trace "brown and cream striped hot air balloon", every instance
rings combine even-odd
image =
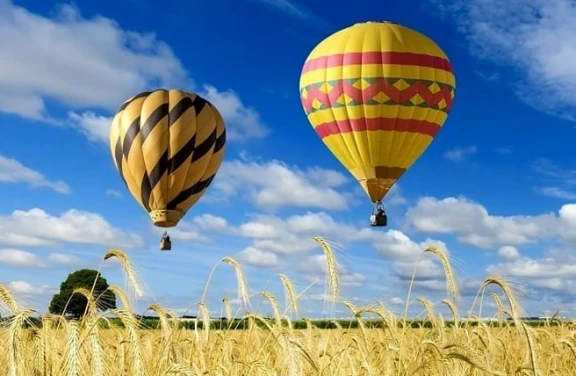
[[[217,108],[198,94],[184,91],[159,89],[140,93],[124,102],[113,118],[110,130],[110,147],[114,163],[118,172],[134,198],[149,214],[155,226],[165,228],[176,226],[189,209],[197,202],[206,191],[217,173],[223,159],[226,140],[225,124]],[[160,245],[161,250],[169,250],[171,246],[169,236],[165,232]]]

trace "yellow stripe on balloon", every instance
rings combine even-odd
[[[319,57],[332,55],[336,52],[334,46],[342,46],[342,53],[373,51],[414,52],[414,46],[418,46],[423,50],[419,53],[425,53],[429,55],[447,59],[446,55],[438,45],[422,34],[408,28],[392,23],[368,22],[356,24],[352,27],[341,30],[331,35],[329,43],[320,43],[310,54],[306,59],[309,60]],[[402,38],[390,38],[390,34],[399,35]]]
[[[332,81],[344,79],[353,79],[361,77],[394,77],[410,79],[415,79],[431,81],[435,81],[442,84],[446,84],[455,87],[455,77],[453,73],[440,69],[419,66],[392,64],[357,64],[351,65],[339,66],[317,69],[302,74],[300,84],[302,88],[312,84],[328,81]]]
[[[382,117],[386,117],[410,120],[424,120],[442,126],[447,117],[446,113],[442,111],[428,108],[423,108],[411,106],[387,105],[365,105],[354,106],[348,105],[344,107],[330,108],[316,111],[307,116],[314,129],[324,123],[328,123],[336,121],[345,121],[351,119],[373,119]]]
[[[336,134],[325,137],[323,141],[327,146],[337,157],[344,166],[349,170],[361,167],[364,165],[375,166],[388,166],[393,167],[408,168],[422,152],[422,148],[429,145],[433,139],[431,136],[423,134],[411,132],[387,131],[363,131],[361,132],[352,132]],[[373,146],[378,146],[387,152],[379,153],[369,153]],[[359,142],[363,144],[364,140],[368,140],[369,146],[360,147]],[[403,142],[393,142],[400,139]]]

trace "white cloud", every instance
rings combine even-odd
[[[234,230],[224,218],[210,214],[203,214],[193,218],[189,221],[184,220],[179,223],[177,227],[170,229],[169,232],[171,239],[186,241],[208,242],[211,241],[210,234],[222,233],[223,234],[233,232]],[[159,234],[163,233],[166,230],[154,227],[154,231]]]
[[[208,230],[208,231],[224,233],[229,231],[229,225],[228,221],[224,218],[210,214],[203,214],[198,216],[193,219],[193,225],[197,228],[203,230]]]
[[[117,191],[112,189],[108,189],[107,191],[106,189],[106,195],[107,195],[111,197],[117,198],[121,198],[123,197],[122,193],[121,193]]]
[[[478,150],[476,146],[472,145],[473,146],[463,147],[457,147],[451,150],[445,151],[444,156],[445,158],[455,162],[463,162],[469,156],[476,153],[477,151]]]
[[[0,110],[31,118],[40,119],[46,116],[45,99],[52,99],[68,106],[78,108],[93,107],[105,109],[114,109],[127,98],[137,92],[146,89],[153,81],[163,85],[180,84],[186,81],[186,72],[169,47],[154,35],[122,30],[115,21],[99,16],[88,19],[82,17],[77,9],[70,5],[59,5],[57,15],[53,18],[47,18],[5,1],[0,17],[0,39],[4,40],[0,56]]]
[[[64,265],[77,265],[83,262],[82,261],[82,260],[75,256],[67,254],[57,253],[51,253],[48,258],[52,263]]]
[[[566,200],[576,200],[576,193],[569,191],[559,187],[548,186],[546,187],[536,188],[536,192],[544,196]]]
[[[309,281],[313,281],[320,280],[326,276],[327,272],[327,262],[325,254],[319,254],[306,257],[306,259],[299,264],[299,270],[304,273]],[[343,287],[362,287],[366,281],[366,277],[360,273],[353,272],[347,267],[337,262],[337,266],[339,277],[339,284]]]
[[[414,207],[408,209],[406,217],[408,226],[422,233],[437,234],[454,234],[460,242],[489,250],[503,245],[514,246],[538,243],[544,241],[568,244],[576,240],[576,204],[566,204],[560,207],[557,213],[545,213],[537,215],[521,215],[499,216],[491,215],[484,206],[462,197],[458,198],[451,197],[440,199],[426,197],[420,199]]]
[[[414,261],[422,252],[427,246],[435,246],[447,252],[447,248],[445,243],[439,241],[435,241],[429,238],[419,244],[411,240],[409,236],[398,230],[391,229],[381,234],[381,240],[374,245],[375,249],[379,253],[381,257],[388,259],[404,261]]]
[[[48,179],[42,174],[24,165],[15,159],[9,158],[0,154],[0,182],[11,183],[25,183],[32,187],[46,187],[63,194],[69,194],[71,191],[70,187],[63,181],[53,181]]]
[[[233,141],[237,141],[256,138],[262,138],[266,136],[270,133],[270,129],[263,123],[258,112],[252,108],[246,107],[236,93],[230,90],[224,91],[219,91],[213,86],[206,84],[200,94],[216,106],[226,122],[232,125],[227,127],[227,140]]]
[[[418,264],[414,278],[416,280],[439,280],[444,278],[445,274],[442,266],[434,260],[428,259],[422,259]],[[395,262],[392,267],[394,274],[404,280],[411,280],[414,270],[415,262]]]
[[[17,267],[42,268],[47,266],[38,256],[33,253],[16,249],[0,249],[0,262],[5,264]]]
[[[401,205],[407,203],[406,199],[402,194],[399,184],[398,183],[394,185],[393,185],[383,201],[384,204],[389,206],[392,205]],[[364,193],[362,190],[362,194]]]
[[[534,258],[523,256],[516,257],[497,264],[489,265],[486,270],[489,273],[495,273],[506,276],[510,280],[522,281],[522,285],[527,286],[532,288],[532,293],[538,293],[538,289],[544,289],[553,290],[559,297],[566,296],[574,296],[576,285],[576,257],[565,249],[558,249],[548,251],[539,258]]]
[[[395,305],[405,304],[404,303],[404,299],[403,299],[399,297],[392,297],[390,300],[390,304]]]
[[[251,265],[268,269],[272,269],[279,266],[279,261],[278,257],[275,253],[267,251],[263,251],[259,249],[252,247],[248,247],[241,251],[238,255],[238,259],[243,261],[246,263]]]
[[[85,19],[73,5],[60,5],[56,16],[49,18],[31,12],[4,0],[0,17],[0,39],[4,41],[0,53],[0,111],[55,124],[74,127],[93,141],[107,143],[111,115],[124,100],[139,92],[156,87],[176,87],[186,90],[196,90],[183,65],[166,43],[158,39],[154,33],[141,33],[122,29],[116,21],[100,16]],[[270,132],[256,111],[245,106],[234,92],[217,90],[214,86],[206,85],[198,93],[215,102],[227,123],[231,140],[265,137]],[[51,117],[46,106],[46,100],[53,100],[70,108],[67,119],[55,119]],[[108,116],[97,114],[96,110],[106,111]]]
[[[470,42],[470,49],[474,55],[500,65],[512,68],[516,74],[506,74],[507,83],[513,86],[520,100],[539,110],[575,121],[576,110],[576,43],[573,37],[576,32],[576,25],[573,21],[576,16],[576,4],[570,0],[526,0],[508,1],[486,0],[463,0],[447,3],[440,0],[430,0],[435,4],[452,20],[456,22],[459,31],[463,32]]]
[[[363,274],[359,273],[352,273],[350,274],[344,274],[339,277],[339,282],[341,286],[348,287],[361,287],[365,284],[366,278]]]
[[[317,208],[329,210],[343,210],[350,207],[348,194],[336,190],[348,182],[346,177],[338,172],[317,167],[311,167],[305,170],[289,166],[280,161],[257,162],[253,161],[234,160],[223,163],[212,187],[212,195],[230,197],[240,194],[246,194],[257,207],[264,210],[272,210],[290,206],[294,207]]]
[[[111,117],[98,115],[92,111],[86,111],[80,114],[69,110],[68,115],[69,121],[82,133],[90,140],[96,142],[102,142],[106,144],[109,142],[109,131],[112,119]]]
[[[52,292],[48,285],[38,286],[34,286],[27,282],[23,281],[13,281],[8,283],[8,287],[12,294],[22,296],[37,296],[48,295]]]
[[[499,248],[498,253],[502,258],[509,260],[514,260],[519,258],[520,256],[519,252],[517,248],[512,246],[503,246]]]
[[[286,268],[290,269],[297,265],[299,271],[310,281],[324,277],[326,270],[326,259],[320,247],[312,238],[316,236],[322,236],[331,244],[338,260],[343,259],[343,263],[338,261],[340,273],[340,282],[342,286],[355,287],[363,286],[368,279],[361,271],[370,270],[378,274],[390,265],[395,276],[404,277],[403,270],[412,270],[415,262],[426,246],[435,245],[450,255],[445,243],[430,239],[417,243],[398,230],[378,231],[371,228],[367,225],[358,227],[337,221],[325,212],[309,212],[283,218],[272,215],[253,215],[251,219],[235,227],[230,227],[225,232],[220,229],[219,233],[225,233],[238,237],[250,239],[251,243],[239,252],[237,257],[247,264],[266,269]],[[375,267],[378,258],[359,259],[351,255],[354,260],[347,261],[347,255],[342,252],[342,247],[355,246],[362,244],[376,250],[375,254],[393,263]],[[442,270],[436,259],[423,260],[419,270],[419,280],[425,276],[429,278],[441,276]],[[429,270],[434,270],[434,275],[430,275]]]
[[[125,233],[116,229],[99,214],[73,209],[67,211],[58,216],[53,216],[41,209],[35,208],[27,211],[17,210],[10,215],[0,216],[0,231],[3,235],[0,239],[0,244],[11,246],[46,246],[67,243],[92,244],[96,245],[117,246],[125,248],[131,248],[143,246],[143,241],[138,235]]]
[[[500,245],[518,245],[536,242],[558,232],[557,225],[564,220],[551,213],[534,216],[493,216],[481,205],[464,198],[457,198],[451,197],[439,200],[431,197],[420,198],[417,205],[407,211],[406,219],[410,226],[423,233],[448,234],[456,234],[459,241],[482,248],[490,248]]]

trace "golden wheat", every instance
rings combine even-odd
[[[412,283],[409,289],[403,318],[395,317],[381,301],[372,306],[355,307],[351,302],[340,302],[349,308],[359,329],[350,328],[337,321],[331,322],[335,329],[320,329],[308,318],[302,318],[305,325],[301,331],[286,312],[298,313],[298,300],[310,286],[297,294],[289,278],[283,274],[279,275],[286,299],[285,314],[281,311],[273,294],[265,290],[260,296],[270,303],[274,316],[272,321],[255,312],[247,312],[242,318],[248,322],[245,329],[235,330],[229,298],[222,299],[229,323],[214,330],[205,300],[210,278],[199,303],[199,314],[191,330],[180,325],[175,314],[156,304],[152,304],[146,309],[158,315],[157,328],[147,326],[134,315],[128,295],[118,286],[110,286],[109,290],[116,294],[123,306],[108,312],[122,322],[121,327],[97,312],[100,297],[84,287],[73,291],[86,297],[88,302],[85,314],[80,320],[70,320],[62,316],[45,314],[37,327],[29,318],[33,310],[20,307],[7,287],[0,284],[0,306],[9,312],[9,317],[3,319],[0,330],[0,375],[21,376],[118,376],[195,375],[241,376],[376,375],[409,376],[510,375],[557,376],[572,375],[576,361],[576,325],[558,318],[558,310],[541,328],[533,329],[520,319],[521,308],[514,288],[500,276],[488,276],[479,288],[481,313],[484,290],[491,285],[499,286],[507,300],[506,306],[498,294],[490,294],[497,307],[497,325],[489,325],[473,314],[475,299],[466,320],[462,319],[455,303],[458,293],[456,279],[445,253],[438,248],[428,247],[420,254],[431,253],[443,264],[446,279],[447,298],[439,301],[448,308],[452,316],[451,326],[434,309],[435,303],[420,295],[416,300],[424,306],[425,320],[414,327],[407,319]],[[326,258],[327,279],[332,301],[339,297],[338,264],[330,246],[324,239],[318,237],[313,239],[319,244]],[[129,259],[121,250],[112,250],[106,253],[104,260],[114,257],[119,259],[130,289],[142,292]],[[221,259],[235,270],[239,299],[245,307],[249,305],[247,284],[242,268],[236,260],[228,257]],[[376,322],[364,315],[375,315]],[[372,328],[374,322],[381,327]]]

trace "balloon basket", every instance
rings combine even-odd
[[[370,217],[370,222],[372,227],[383,227],[387,226],[387,216],[381,201],[377,201],[375,205],[375,209],[372,213]]]
[[[160,247],[159,247],[161,251],[169,251],[171,250],[171,246],[172,244],[170,239],[167,233],[164,233],[164,234],[161,240],[160,241]]]

